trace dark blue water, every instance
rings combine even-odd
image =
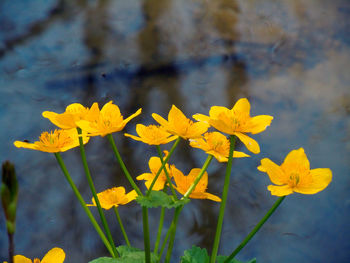
[[[347,0],[326,1],[234,1],[155,1],[38,1],[5,0],[0,2],[0,121],[2,129],[0,136],[0,161],[10,160],[15,163],[20,185],[16,237],[16,253],[32,258],[41,257],[51,248],[57,246],[65,250],[67,263],[86,262],[98,256],[108,255],[106,251],[64,178],[53,155],[13,147],[13,141],[27,139],[33,141],[44,131],[54,128],[41,114],[45,109],[62,113],[68,104],[76,102],[89,106],[94,102],[104,103],[112,100],[119,105],[125,117],[142,107],[143,113],[126,126],[125,132],[134,134],[136,123],[153,124],[151,116],[154,112],[165,116],[173,103],[188,116],[197,113],[207,113],[212,105],[231,107],[240,97],[248,97],[252,105],[252,115],[268,114],[275,116],[272,125],[265,132],[254,136],[261,146],[261,153],[250,158],[237,160],[234,164],[220,250],[220,254],[229,254],[240,242],[277,199],[266,190],[270,180],[256,169],[261,158],[267,157],[280,164],[288,152],[303,146],[313,168],[327,167],[333,170],[333,181],[323,192],[310,196],[295,194],[287,197],[283,204],[239,255],[237,259],[246,260],[256,257],[259,262],[303,262],[350,262],[349,222],[350,210],[349,192],[350,188],[350,88],[349,63],[350,59],[349,22],[350,5]],[[193,244],[211,250],[219,206],[211,201],[194,200],[184,209],[180,218],[174,250],[173,262],[177,262],[181,254]],[[128,186],[106,140],[102,138],[93,138],[86,147],[90,166],[98,192],[113,186]],[[131,173],[135,176],[148,171],[147,160],[156,150],[115,133],[115,139]],[[119,209],[133,246],[143,248],[141,211],[135,203]],[[183,143],[171,161],[186,173],[193,167],[201,167],[206,157],[204,153]],[[85,179],[77,148],[62,155],[75,182],[87,201],[92,197]],[[220,195],[225,167],[214,160],[209,169],[209,192]],[[0,261],[7,259],[7,238],[3,214],[0,212]],[[117,244],[124,243],[113,212],[106,214]],[[159,211],[155,209],[150,212],[151,230],[157,227]],[[171,220],[171,211],[166,218]]]

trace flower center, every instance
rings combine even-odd
[[[40,259],[36,258],[35,258],[33,262],[34,263],[40,263]]]
[[[297,186],[300,180],[300,176],[299,174],[294,172],[295,173],[291,173],[289,177],[289,179],[288,186],[289,184],[292,188],[293,187]]]

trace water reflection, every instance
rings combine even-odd
[[[334,173],[334,181],[326,191],[314,196],[292,195],[240,255],[240,259],[247,260],[256,256],[260,262],[328,262],[330,257],[335,262],[346,262],[350,261],[348,235],[349,201],[347,197],[350,181],[345,175],[349,173],[349,107],[350,103],[348,66],[350,57],[349,40],[349,5],[346,0],[330,1],[287,1],[279,4],[274,1],[114,1],[33,1],[26,5],[21,1],[4,1],[0,3],[0,84],[0,120],[5,129],[0,137],[2,145],[1,156],[13,160],[17,166],[21,189],[16,240],[17,252],[35,258],[55,246],[63,247],[67,253],[67,262],[85,262],[97,255],[106,255],[105,250],[61,174],[53,156],[14,148],[11,142],[17,139],[33,140],[43,131],[53,127],[40,117],[43,110],[63,111],[67,104],[78,102],[88,105],[97,100],[101,105],[111,100],[118,104],[126,117],[142,106],[144,113],[126,127],[127,133],[134,133],[136,123],[153,124],[151,113],[156,112],[165,116],[173,103],[189,116],[197,112],[207,113],[211,105],[223,105],[230,108],[239,97],[248,97],[252,102],[252,115],[269,114],[276,117],[267,131],[254,137],[259,141],[262,151],[258,156],[235,161],[229,196],[229,207],[226,213],[220,253],[228,253],[235,247],[275,200],[265,189],[269,180],[255,169],[261,158],[266,157],[278,162],[293,148],[304,147],[309,157],[312,167],[330,167]],[[174,250],[174,261],[193,244],[211,249],[219,207],[211,201],[193,201],[182,214]],[[112,186],[128,185],[106,141],[102,138],[95,138],[87,147],[91,171],[96,180],[96,188],[100,191]],[[136,176],[146,171],[148,157],[156,154],[155,150],[117,134],[115,138],[131,173]],[[186,173],[193,167],[201,167],[206,155],[183,142],[171,161]],[[136,204],[120,209],[132,242],[139,247],[143,246],[140,221],[141,214]],[[63,155],[73,177],[86,200],[91,198],[77,150]],[[214,161],[209,169],[209,192],[220,194],[225,167]],[[4,222],[0,219],[0,260],[5,259],[7,243]],[[117,224],[111,226],[117,243],[124,242]],[[157,226],[159,211],[155,209],[150,220],[153,229]],[[108,214],[108,222],[116,222],[113,214]]]

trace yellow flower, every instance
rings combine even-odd
[[[185,194],[192,184],[201,170],[202,169],[196,168],[192,169],[188,175],[186,176],[179,170],[173,165],[171,165],[171,172],[175,181],[176,184],[175,189],[180,193],[183,195]],[[221,199],[219,197],[212,194],[206,192],[207,187],[208,183],[208,176],[207,172],[205,172],[193,191],[189,196],[190,198],[197,199],[207,199],[212,200],[217,202],[221,202]]]
[[[166,131],[163,127],[154,125],[145,126],[141,124],[137,124],[136,127],[136,131],[137,133],[140,137],[125,133],[124,135],[138,141],[141,141],[147,144],[152,145],[157,145],[169,143],[171,141],[175,140],[178,136],[171,135],[171,134]]]
[[[55,153],[59,152],[63,152],[75,147],[79,146],[79,142],[77,130],[74,128],[67,130],[56,130],[49,132],[44,132],[40,135],[39,140],[33,143],[30,143],[22,141],[15,141],[14,144],[17,148],[25,148],[47,152]],[[83,143],[85,144],[89,141],[89,137],[83,134]]]
[[[228,160],[229,150],[230,146],[230,142],[226,137],[226,136],[218,132],[209,132],[204,134],[205,135],[201,138],[195,139],[191,139],[190,141],[190,145],[195,148],[199,148],[203,150],[207,153],[214,156],[219,162],[227,162]],[[234,158],[249,157],[251,157],[250,156],[242,152],[236,151],[234,151],[233,156]]]
[[[14,263],[63,263],[65,258],[65,252],[60,248],[59,248],[56,247],[47,252],[47,253],[43,258],[41,261],[37,258],[33,259],[35,260],[33,261],[25,256],[19,255],[14,256]],[[7,263],[6,261],[3,263]]]
[[[201,114],[196,114],[192,117],[195,119],[209,124],[213,127],[220,131],[228,134],[237,136],[251,152],[256,153],[260,153],[260,148],[257,142],[244,133],[249,133],[256,134],[261,132],[265,130],[267,126],[269,126],[273,118],[272,116],[266,115],[261,115],[253,117],[250,117],[250,103],[246,98],[242,98],[236,102],[232,109],[227,109],[229,108],[218,106],[212,106],[209,112],[209,117]]]
[[[109,189],[97,194],[97,196],[100,202],[102,208],[106,209],[107,210],[112,208],[113,206],[118,207],[119,205],[123,205],[128,203],[137,198],[137,194],[135,190],[133,190],[126,194],[124,193],[126,192],[124,187],[114,187],[110,189]],[[96,204],[94,198],[92,198],[92,203],[94,204],[89,204],[86,206],[96,206]]]
[[[141,109],[127,118],[123,119],[118,106],[114,104],[110,101],[103,106],[100,111],[97,103],[93,104],[89,112],[83,120],[77,121],[77,125],[83,130],[84,130],[91,136],[97,136],[99,135],[103,137],[109,134],[116,132],[121,131],[130,120],[135,117],[141,114]]]
[[[82,105],[78,103],[74,103],[68,106],[67,105],[65,112],[61,114],[49,111],[44,111],[42,114],[43,117],[47,118],[54,124],[62,129],[68,129],[75,128],[77,127],[76,122],[82,119],[88,114],[89,110],[89,108],[85,107]]]
[[[261,159],[261,164],[257,169],[267,173],[272,183],[277,185],[269,185],[268,188],[272,195],[283,196],[296,192],[304,194],[314,194],[321,191],[326,188],[332,179],[332,171],[327,168],[310,169],[310,165],[303,148],[299,148],[298,150],[292,150],[286,157],[281,166],[276,164],[267,158]]]
[[[207,131],[209,125],[203,122],[197,122],[195,123],[191,120],[186,117],[176,106],[172,105],[172,107],[168,115],[168,121],[163,118],[159,115],[154,113],[152,115],[153,118],[170,133],[174,135],[177,135],[185,139],[193,138],[197,138]]]
[[[148,164],[150,169],[151,173],[144,173],[140,175],[135,179],[139,180],[146,180],[145,185],[148,190],[156,175],[162,164],[160,158],[158,157],[151,157]],[[167,178],[164,169],[160,172],[160,174],[155,183],[152,189],[153,190],[158,191],[163,189],[167,181]],[[168,172],[170,177],[171,177],[168,164],[166,164],[165,167],[166,168]]]

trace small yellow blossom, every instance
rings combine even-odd
[[[261,159],[261,164],[257,169],[267,173],[272,183],[277,185],[269,185],[268,188],[272,195],[279,196],[283,196],[291,194],[294,192],[305,194],[314,194],[323,190],[328,186],[332,179],[332,171],[327,168],[310,169],[309,161],[305,153],[303,148],[299,148],[299,149],[291,151],[286,157],[283,163],[279,166],[267,158]]]
[[[186,117],[174,104],[168,114],[168,121],[161,117],[160,115],[153,113],[152,116],[158,123],[166,129],[166,131],[174,135],[177,135],[185,139],[196,138],[200,137],[204,133],[208,130],[209,125],[203,122],[194,122]]]
[[[165,130],[162,126],[158,126],[154,125],[145,126],[141,124],[137,124],[136,127],[136,131],[139,136],[139,137],[129,134],[125,133],[124,135],[138,141],[141,141],[147,144],[152,145],[156,145],[165,144],[170,142],[176,139],[179,136],[172,135]]]
[[[20,255],[15,255],[14,258],[14,263],[63,263],[65,258],[65,252],[60,248],[54,247],[56,248],[53,248],[49,251],[47,253],[40,262],[40,259],[36,258],[32,261],[32,260],[24,256]],[[7,263],[6,261],[3,263]]]
[[[55,153],[59,152],[63,152],[75,147],[79,146],[79,142],[77,130],[74,128],[67,130],[56,130],[49,132],[44,132],[40,135],[39,140],[33,143],[26,142],[22,141],[15,141],[14,144],[17,148],[25,148],[47,152]],[[84,132],[83,135],[83,143],[86,144],[89,140],[89,136],[88,138]]]
[[[256,154],[260,152],[260,148],[257,142],[253,139],[246,135],[245,133],[249,133],[256,134],[261,132],[265,130],[267,126],[269,126],[273,118],[272,116],[266,115],[261,115],[253,117],[250,117],[250,103],[246,98],[242,98],[236,102],[232,109],[227,109],[229,108],[218,106],[212,106],[209,112],[209,116],[198,114],[193,115],[193,119],[207,123],[213,127],[220,131],[228,134],[237,136],[241,140],[248,150]]]
[[[207,153],[214,156],[219,162],[227,162],[228,160],[229,150],[230,146],[230,142],[226,137],[226,136],[218,132],[209,132],[204,134],[202,138],[192,139],[190,141],[190,145],[195,148],[199,148],[203,150]],[[233,156],[235,158],[248,157],[250,156],[242,152],[236,151],[234,151]]]
[[[44,111],[42,114],[43,117],[47,118],[54,124],[58,127],[62,129],[68,129],[75,128],[77,127],[76,122],[85,118],[89,111],[89,108],[85,107],[82,105],[78,103],[74,103],[68,106],[67,105],[65,112],[60,114],[54,112],[48,111]]]
[[[151,173],[144,173],[140,175],[135,179],[140,180],[146,180],[145,185],[148,190],[150,186],[157,173],[161,167],[162,163],[159,157],[151,157],[148,164],[150,169]],[[158,191],[163,189],[167,181],[167,178],[164,169],[160,172],[160,174],[155,183],[152,189],[153,190]],[[171,176],[168,163],[167,165],[166,163],[165,168],[168,171],[170,178]]]
[[[197,168],[192,169],[188,175],[186,176],[179,170],[173,165],[171,165],[170,169],[176,184],[175,188],[180,194],[184,195],[191,186],[194,181],[199,173],[200,173],[201,169]],[[207,199],[212,200],[217,202],[221,202],[221,199],[217,196],[214,195],[207,192],[206,191],[208,183],[208,176],[207,172],[205,172],[199,182],[196,186],[195,188],[189,196],[190,198],[197,199]]]
[[[94,103],[90,109],[89,113],[85,117],[85,118],[81,120],[76,122],[78,126],[89,134],[89,136],[99,136],[99,135],[103,137],[109,134],[116,132],[121,131],[130,120],[135,117],[141,114],[141,109],[127,118],[123,119],[118,106],[114,104],[110,101],[103,106],[101,110],[99,110],[98,104]]]
[[[118,207],[119,205],[123,205],[128,203],[136,199],[137,195],[136,191],[134,190],[130,191],[129,193],[125,194],[126,192],[124,187],[114,187],[110,189],[109,189],[97,194],[97,196],[100,202],[102,208],[107,209],[105,210],[111,209],[114,205],[114,207]],[[88,206],[96,206],[96,204],[94,198],[92,198],[92,203],[94,204],[88,204]]]

